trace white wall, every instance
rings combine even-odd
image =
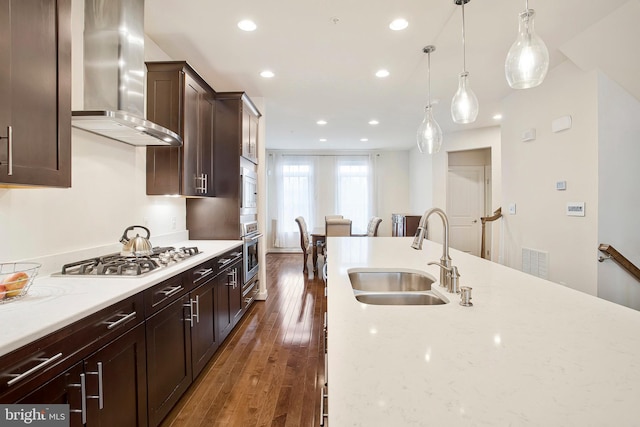
[[[597,263],[594,251],[597,247],[598,183],[597,73],[583,73],[568,60],[551,71],[541,86],[523,91],[515,91],[503,100],[502,147],[502,198],[504,218],[505,264],[517,269],[521,269],[521,251],[523,247],[549,252],[549,279],[595,296],[597,291]],[[551,124],[554,119],[571,114],[573,127],[557,134],[551,131]],[[570,217],[565,214],[567,202],[586,202],[586,217]],[[521,132],[531,128],[536,128],[538,138],[530,142],[521,142]],[[556,191],[556,181],[567,181],[567,191]],[[507,208],[510,203],[516,203],[516,215],[508,215]]]
[[[0,261],[22,260],[116,243],[127,226],[146,222],[151,231],[151,240],[154,244],[154,237],[186,229],[185,200],[180,198],[150,197],[145,195],[145,149],[134,147],[78,130],[72,129],[72,187],[68,189],[39,188],[35,189],[0,189]],[[72,0],[72,109],[82,109],[82,43],[84,4],[83,0]],[[163,57],[147,59],[167,59]]]
[[[443,145],[439,153],[433,155],[421,154],[416,147],[410,151],[411,164],[410,179],[411,209],[418,214],[422,214],[427,208],[438,207],[446,211],[446,201],[448,166],[449,153],[487,148],[491,148],[492,180],[492,203],[491,212],[501,206],[501,143],[500,126],[491,127],[452,133],[444,135]],[[442,242],[442,226],[438,218],[430,218],[430,239],[438,242]],[[492,233],[492,241],[498,242],[498,226]],[[497,260],[498,250],[492,250],[493,259]]]
[[[379,227],[378,236],[391,236],[392,229],[391,222],[391,215],[394,213],[411,213],[410,195],[410,179],[409,175],[410,165],[409,151],[384,151],[376,153],[377,193],[377,214],[382,220]]]
[[[640,156],[640,102],[606,76],[599,74],[598,79],[598,202],[599,206],[598,229],[598,242],[612,245],[638,267],[640,265],[640,200],[638,184],[640,180],[640,170],[638,163]],[[636,309],[640,310],[640,283],[614,262],[610,260],[598,264],[598,296]]]

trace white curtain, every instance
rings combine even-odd
[[[295,218],[301,215],[305,219],[310,233],[314,227],[324,226],[324,215],[340,214],[352,221],[352,234],[365,234],[369,219],[375,215],[375,164],[373,155],[301,155],[274,152],[272,168],[276,178],[272,181],[275,194],[276,211],[272,214],[277,220],[277,226],[274,232],[274,247],[285,248],[297,248],[300,244],[300,237]]]
[[[274,158],[276,205],[277,203],[277,219],[278,225],[274,242],[274,246],[283,248],[300,247],[300,233],[295,218],[299,216],[304,217],[310,232],[314,225],[313,219],[315,210],[315,176],[317,159],[312,156],[289,155],[283,154],[275,154]]]
[[[374,200],[373,182],[374,170],[371,156],[365,155],[357,156],[336,156],[334,169],[335,177],[335,201],[336,211],[345,217],[352,220],[352,234],[366,234],[368,222],[373,215],[375,205]]]

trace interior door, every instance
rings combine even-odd
[[[450,246],[454,248],[480,257],[481,239],[481,224],[480,217],[484,215],[484,166],[450,166],[448,171],[447,192],[447,213],[450,225]]]

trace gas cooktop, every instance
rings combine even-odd
[[[153,254],[146,256],[123,256],[119,253],[115,253],[88,259],[67,264],[63,266],[61,272],[53,275],[58,276],[96,276],[103,277],[107,276],[128,277],[136,277],[162,269],[176,264],[188,258],[201,253],[197,247],[182,248],[166,247],[154,247]]]

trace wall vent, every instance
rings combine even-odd
[[[545,279],[548,279],[548,262],[549,256],[548,252],[545,252],[523,247],[522,250],[522,271],[529,274]]]

